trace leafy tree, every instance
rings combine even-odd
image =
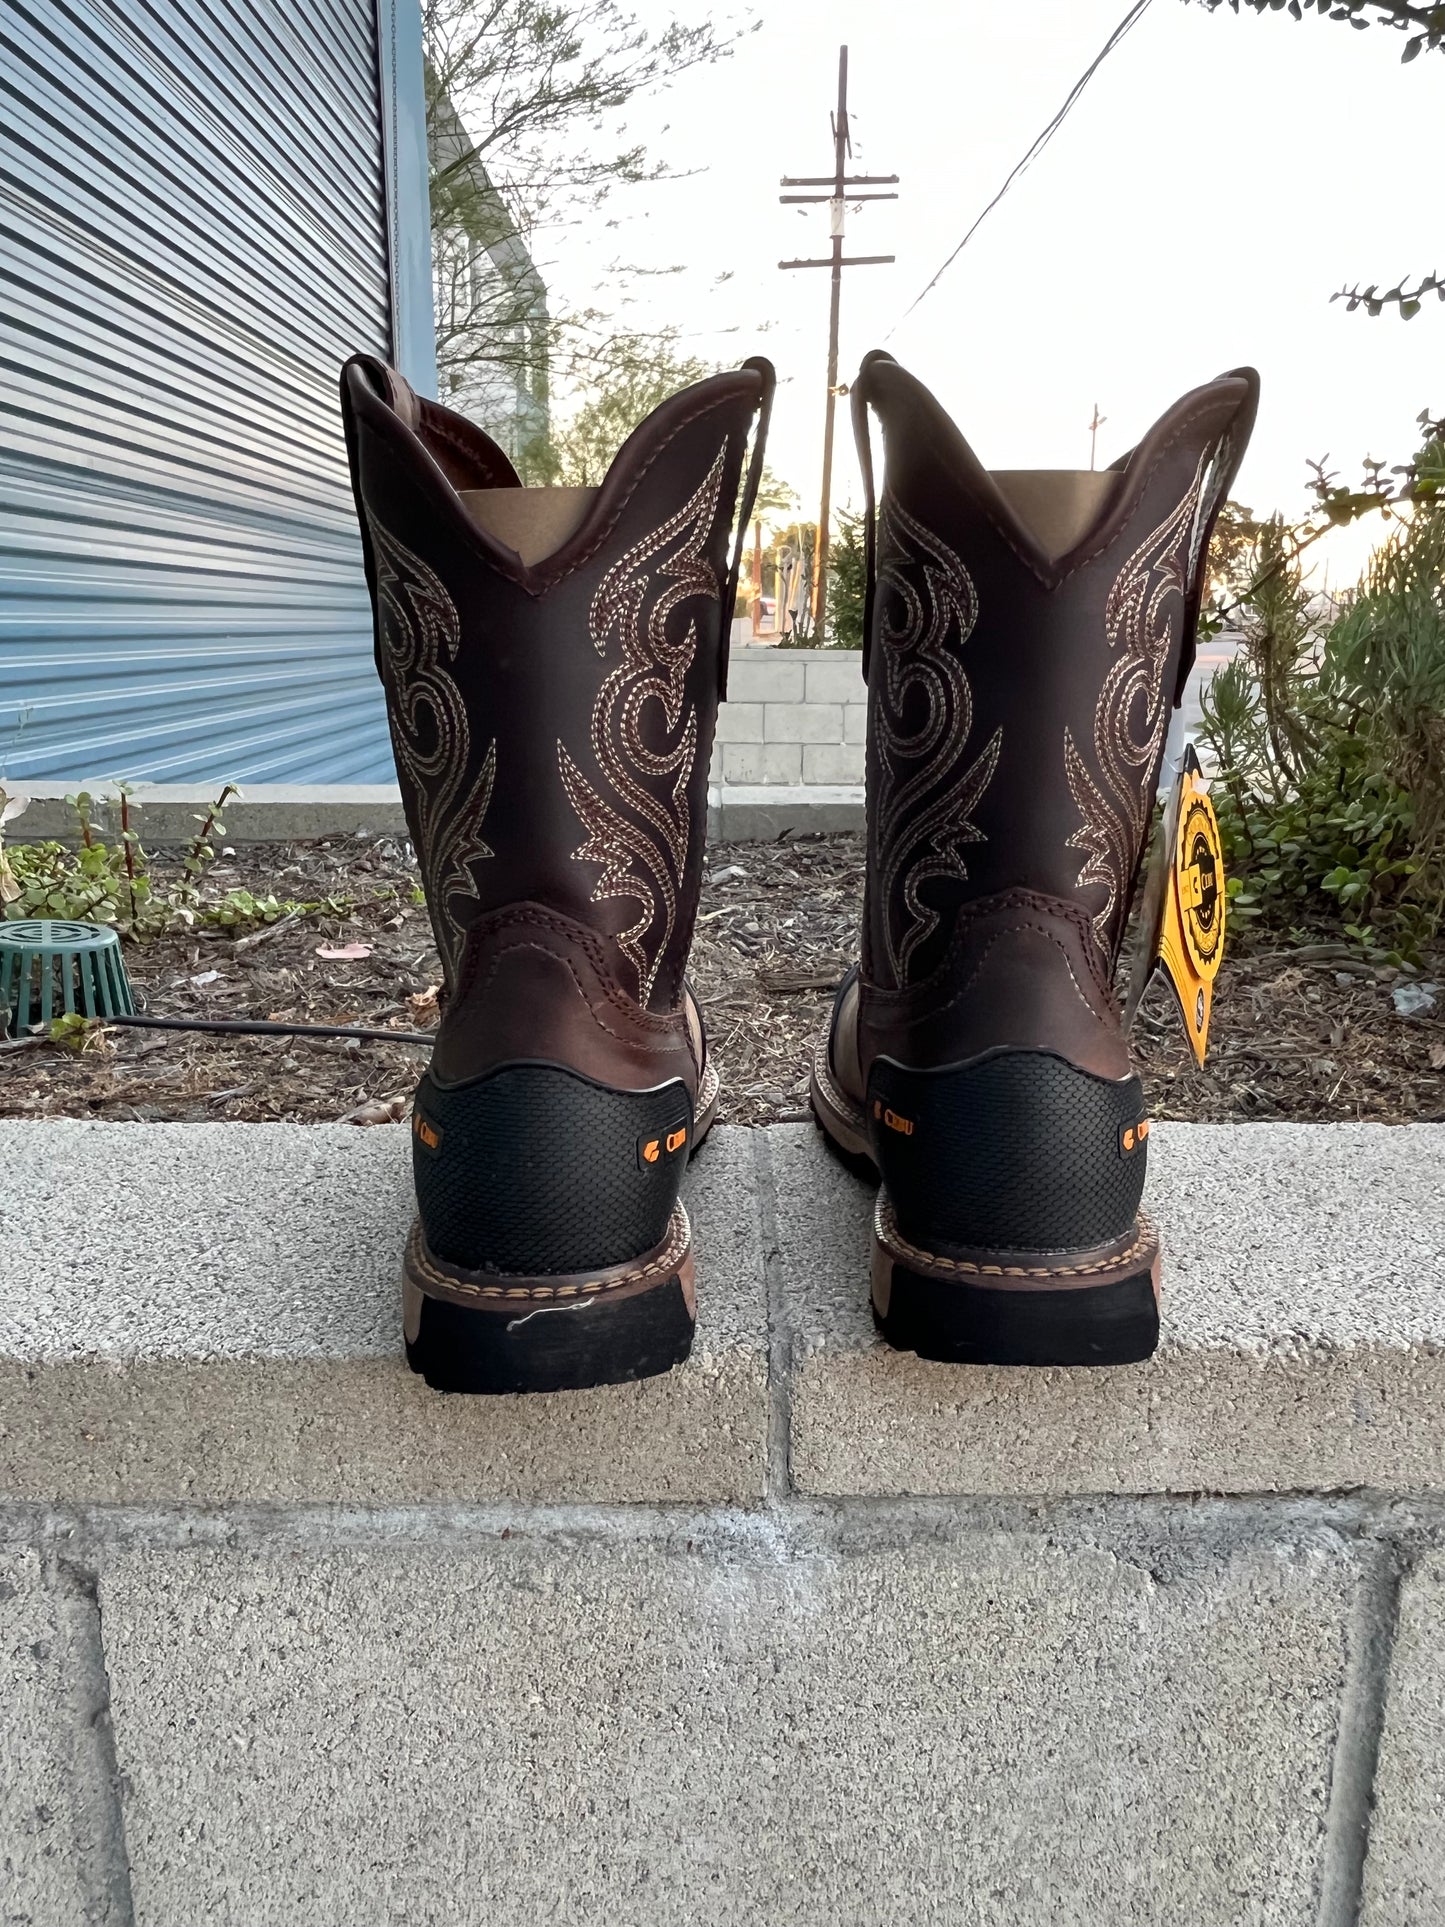
[[[1310,12],[1322,19],[1346,23],[1362,31],[1376,24],[1406,35],[1401,55],[1402,63],[1410,63],[1425,51],[1445,51],[1445,4],[1412,5],[1411,0],[1242,0],[1255,13],[1286,12],[1297,22]],[[1434,271],[1407,287],[1405,280],[1382,292],[1376,283],[1336,290],[1330,300],[1345,300],[1350,313],[1362,307],[1372,316],[1378,316],[1388,306],[1395,307],[1407,321],[1419,312],[1424,299],[1432,292],[1445,303],[1445,277]],[[1241,0],[1196,0],[1213,12],[1225,4],[1238,15]]]
[[[1268,525],[1256,525],[1250,511],[1232,502],[1224,506],[1211,547],[1209,578],[1213,599],[1203,615],[1203,632],[1212,634],[1242,610],[1282,572],[1295,569],[1302,554],[1334,529],[1347,526],[1371,514],[1378,514],[1395,531],[1408,525],[1413,510],[1445,502],[1445,419],[1433,419],[1427,409],[1417,419],[1423,438],[1412,460],[1389,467],[1384,461],[1366,458],[1359,483],[1346,484],[1326,464],[1328,457],[1308,462],[1313,508],[1292,526],[1276,516],[1268,542],[1261,540]]]
[[[1336,21],[1347,21],[1353,28],[1364,30],[1374,23],[1392,28],[1410,36],[1402,52],[1402,63],[1412,61],[1421,51],[1445,49],[1445,5],[1417,5],[1405,0],[1243,0],[1243,4],[1257,13],[1286,12],[1297,22],[1309,13]],[[1240,12],[1241,0],[1200,0],[1211,12],[1226,4],[1236,15]]]
[[[1213,598],[1240,597],[1246,592],[1253,578],[1253,556],[1261,533],[1260,525],[1252,510],[1230,499],[1224,503],[1218,515],[1211,540],[1208,561],[1207,587]]]
[[[549,239],[572,227],[607,223],[616,191],[666,177],[668,170],[631,137],[619,117],[632,100],[663,89],[680,74],[730,54],[738,33],[724,20],[645,26],[621,0],[424,0],[431,205],[438,274],[438,362],[443,378],[473,362],[525,371],[547,356],[562,362],[562,373],[601,381],[631,362],[638,336],[618,331],[613,314],[599,306],[539,314],[536,283],[524,274],[479,275],[472,271],[477,247],[535,261]],[[609,293],[619,306],[642,270],[619,263],[609,273]]]
[[[677,353],[675,335],[617,337],[610,346],[611,374],[606,382],[593,389],[578,411],[552,435],[550,480],[564,486],[595,487],[601,483],[614,456],[635,427],[672,394],[714,372],[706,362]]]

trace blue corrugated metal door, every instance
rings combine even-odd
[[[8,0],[0,10],[0,748],[0,773],[14,781],[114,776],[162,781],[369,781],[391,776],[391,761],[370,656],[369,620],[336,403],[337,366],[356,348],[390,354],[393,336],[383,99],[375,0]]]

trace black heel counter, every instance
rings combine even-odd
[[[922,1072],[879,1058],[869,1075],[866,1111],[868,1136],[901,1232],[915,1243],[960,1252],[1079,1252],[1103,1247],[1132,1233],[1144,1185],[1148,1128],[1139,1079],[1102,1079],[1049,1052],[1000,1051],[973,1062]]]
[[[413,1162],[419,1214],[430,1251],[452,1265],[522,1276],[573,1273],[624,1263],[662,1244],[680,1188],[693,1133],[692,1100],[680,1079],[641,1093],[611,1089],[558,1066],[517,1063],[460,1086],[437,1085],[428,1072],[417,1090],[413,1120]]]

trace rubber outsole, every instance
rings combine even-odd
[[[690,1353],[696,1322],[693,1240],[686,1209],[676,1204],[664,1239],[654,1250],[622,1264],[577,1273],[522,1277],[468,1269],[442,1261],[429,1251],[419,1220],[413,1226],[403,1262],[402,1281],[405,1348],[408,1365],[433,1389],[446,1393],[502,1395],[585,1389],[660,1375],[684,1361]],[[696,1156],[716,1116],[720,1085],[710,1064],[706,1067],[689,1155]]]
[[[428,1252],[419,1224],[413,1227],[403,1267],[403,1305],[407,1360],[434,1390],[457,1393],[500,1394],[570,1390],[632,1381],[666,1372],[689,1355],[695,1328],[696,1310],[691,1230],[684,1207],[676,1206],[664,1245],[636,1262],[587,1274],[522,1281],[443,1265]]]
[[[886,1190],[880,1189],[873,1227],[870,1292],[875,1325],[888,1344],[927,1359],[950,1363],[1042,1367],[1106,1366],[1138,1363],[1151,1357],[1158,1345],[1160,1256],[1157,1235],[1141,1213],[1131,1238],[1097,1251],[1072,1253],[938,1252],[922,1250],[900,1234]],[[852,1170],[880,1180],[869,1146],[863,1114],[831,1076],[826,1035],[816,1049],[809,1088],[814,1116],[831,1147]]]

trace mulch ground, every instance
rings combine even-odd
[[[1445,990],[1430,1014],[1403,1017],[1391,996],[1400,976],[1334,941],[1237,926],[1217,987],[1210,1061],[1196,1069],[1164,986],[1156,982],[1142,1008],[1134,1040],[1155,1117],[1201,1120],[1445,1121]],[[301,901],[348,899],[350,910],[300,916],[237,938],[199,930],[127,949],[127,963],[139,1007],[161,1016],[270,1019],[418,1030],[435,1024],[439,969],[424,908],[412,901],[417,875],[405,844],[357,839],[243,851],[214,866],[208,892],[239,888]],[[724,847],[711,853],[691,970],[723,1076],[723,1120],[747,1126],[807,1118],[807,1058],[840,975],[854,957],[862,878],[862,840],[848,835]],[[255,1120],[389,1122],[403,1117],[426,1051],[404,1044],[107,1029],[78,1052],[47,1043],[0,1055],[0,1117],[74,1116],[136,1121]],[[1422,976],[1445,985],[1445,954],[1428,960]],[[321,951],[364,946],[365,956],[328,959]]]

